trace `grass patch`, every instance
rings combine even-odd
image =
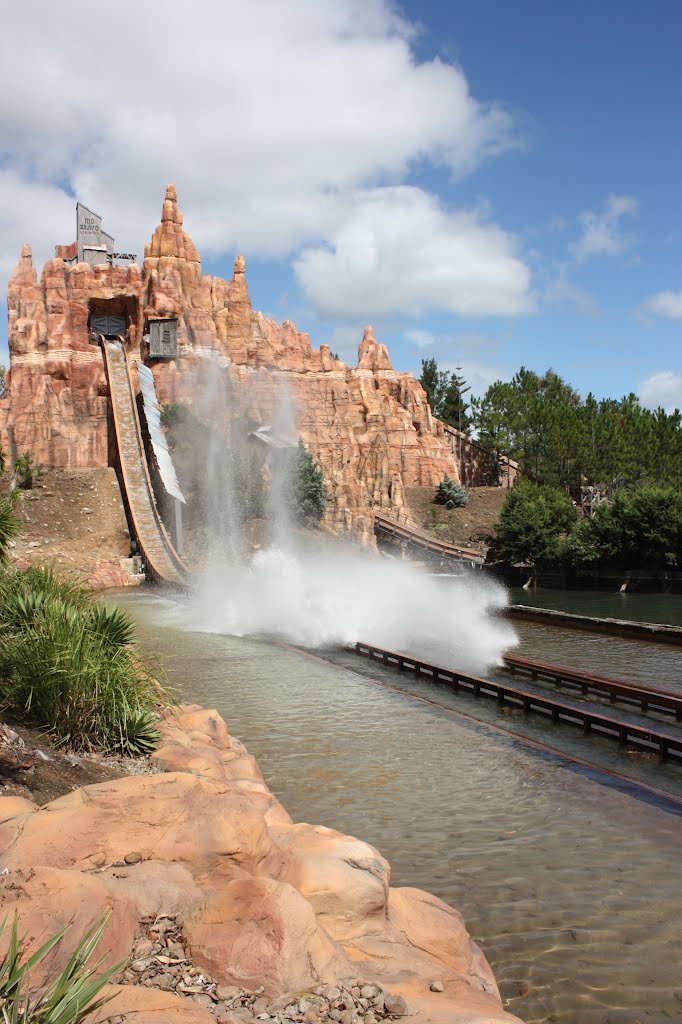
[[[170,698],[156,682],[134,649],[135,625],[123,609],[99,605],[87,589],[59,576],[49,568],[32,567],[25,572],[6,571],[0,575],[0,698],[2,706],[46,729],[60,742],[74,749],[98,749],[133,756],[149,752],[158,741],[157,708],[160,703],[169,703]]]

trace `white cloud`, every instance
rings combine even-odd
[[[570,250],[579,263],[594,255],[610,255],[619,254],[630,248],[633,243],[633,238],[622,230],[621,222],[623,218],[636,216],[638,209],[638,202],[634,197],[625,195],[612,195],[607,198],[606,208],[602,212],[584,211],[577,217],[583,230],[580,238],[570,246]]]
[[[654,373],[642,382],[639,389],[639,397],[644,406],[653,409],[660,407],[664,408],[667,412],[671,412],[675,409],[682,409],[682,373],[670,370],[665,370]]]
[[[198,7],[180,0],[160,4],[121,0],[114,6],[71,0],[67,7],[29,0],[12,8],[12,29],[0,34],[0,91],[11,99],[0,106],[0,166],[5,169],[3,204],[11,210],[0,237],[0,264],[13,262],[24,239],[33,240],[39,261],[51,254],[54,242],[72,241],[74,216],[64,223],[63,206],[73,207],[72,193],[103,215],[105,227],[125,251],[139,250],[158,220],[165,182],[176,181],[188,228],[202,252],[215,255],[240,249],[247,255],[280,256],[338,233],[349,208],[349,192],[404,181],[412,168],[425,161],[448,168],[454,177],[469,172],[490,156],[517,144],[511,117],[501,108],[472,98],[462,70],[439,59],[416,62],[409,25],[394,14],[390,0],[287,0],[204,0]],[[29,56],[18,40],[30,40]]]
[[[332,353],[338,355],[346,364],[355,366],[357,362],[359,346],[362,340],[365,323],[359,319],[357,322],[336,324],[326,338],[322,339],[329,346]],[[379,335],[378,341],[385,343],[389,340]]]
[[[54,256],[54,246],[56,242],[74,240],[70,237],[75,234],[75,213],[73,201],[58,187],[47,183],[25,181],[14,169],[0,169],[0,274],[7,277],[18,260],[21,246],[25,241],[30,241],[41,263],[49,256]]]
[[[596,301],[589,293],[578,287],[568,279],[566,269],[562,267],[558,277],[547,286],[543,297],[547,305],[563,308],[575,307],[583,315],[593,317],[600,316],[600,310]]]
[[[665,317],[671,319],[682,319],[682,291],[677,292],[665,291],[653,295],[646,303],[644,308],[648,312],[656,316]]]
[[[411,329],[404,332],[405,338],[421,349],[432,346],[438,341],[438,337],[431,331],[419,329]]]
[[[476,212],[447,212],[434,197],[415,187],[400,186],[356,192],[329,245],[306,248],[293,264],[301,288],[323,317],[381,316],[391,314],[419,315],[429,310],[441,310],[467,317],[490,315],[515,315],[532,311],[534,304],[530,289],[530,271],[517,254],[516,239],[495,225],[482,220]]]

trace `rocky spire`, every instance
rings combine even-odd
[[[145,276],[151,275],[152,271],[157,271],[160,276],[165,276],[169,270],[176,270],[179,274],[185,291],[197,285],[201,280],[201,260],[192,240],[182,229],[183,217],[178,207],[176,187],[168,183],[162,210],[161,222],[155,230],[150,243],[145,243],[145,257],[144,266]]]
[[[161,220],[162,224],[176,224],[181,227],[183,222],[183,217],[177,205],[177,192],[174,184],[169,183],[166,188],[166,192],[162,212],[162,216]]]
[[[393,370],[386,346],[376,341],[373,328],[372,326],[366,326],[364,330],[363,337],[358,350],[358,368],[362,369],[377,370]]]
[[[18,261],[14,268],[12,275],[12,279],[27,282],[37,283],[37,272],[33,265],[32,258],[32,249],[30,243],[25,243],[22,247]]]

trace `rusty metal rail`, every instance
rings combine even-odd
[[[650,685],[641,687],[623,680],[513,655],[504,655],[505,669],[511,673],[522,672],[530,675],[533,680],[540,679],[548,680],[558,687],[563,685],[580,690],[583,695],[591,693],[608,697],[612,703],[621,702],[639,707],[642,712],[652,711],[673,716],[678,721],[682,721],[682,695]]]
[[[358,642],[354,645],[356,654],[381,662],[384,666],[413,672],[417,676],[422,675],[436,682],[445,682],[476,696],[496,700],[499,704],[517,708],[525,712],[540,715],[553,724],[564,723],[582,729],[583,733],[615,740],[622,746],[657,754],[660,760],[669,760],[682,766],[682,734],[674,735],[655,728],[649,729],[638,724],[596,713],[590,709],[577,707],[544,695],[529,692],[492,680],[484,679],[430,664],[425,661]]]
[[[468,561],[473,564],[482,564],[484,560],[483,555],[477,550],[442,543],[424,531],[412,527],[393,518],[376,509],[374,519],[375,532],[380,533],[394,542],[405,542],[426,550],[431,553],[461,561]]]

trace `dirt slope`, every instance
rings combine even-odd
[[[72,470],[44,471],[31,490],[21,491],[17,511],[22,527],[11,552],[12,558],[20,563],[25,562],[45,564],[52,562],[58,567],[75,570],[87,576],[96,560],[128,558],[130,551],[130,543],[122,500],[114,468],[95,470]],[[6,481],[2,489],[5,494],[9,486]]]
[[[487,546],[480,538],[490,532],[493,524],[498,517],[507,495],[506,488],[491,487],[467,488],[468,504],[464,508],[449,510],[433,503],[435,488],[407,488],[405,493],[406,503],[410,514],[420,527],[428,531],[443,542],[486,550]]]

